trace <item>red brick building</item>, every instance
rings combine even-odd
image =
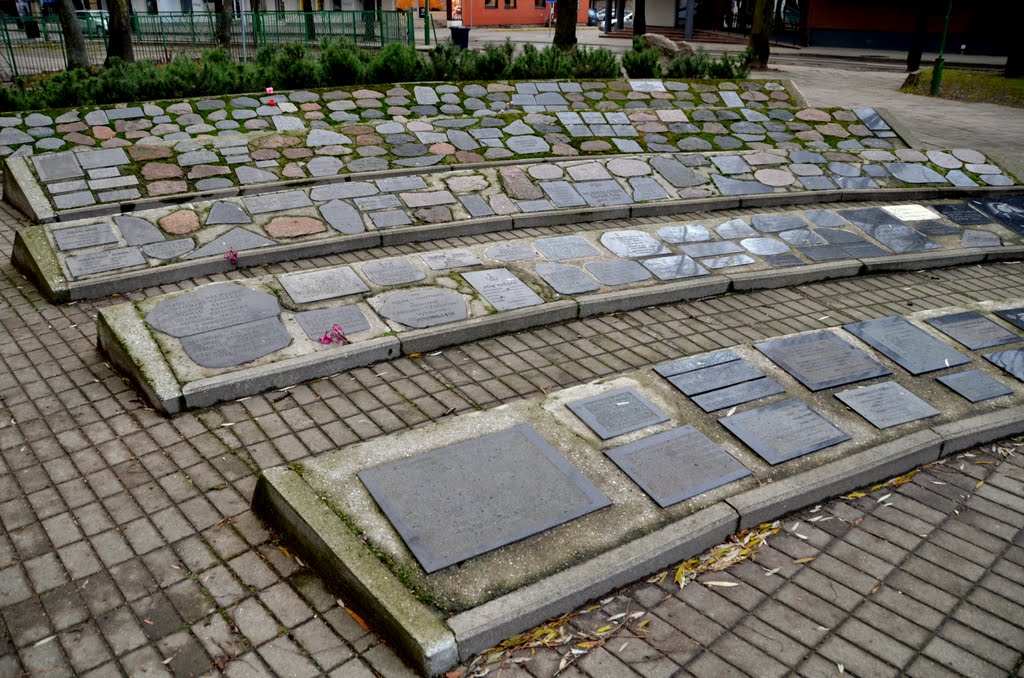
[[[497,26],[545,25],[549,17],[550,5],[544,0],[463,0],[463,24],[468,27]],[[588,7],[586,0],[581,0],[577,13],[577,22],[586,24]]]

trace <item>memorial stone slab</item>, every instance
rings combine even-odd
[[[403,285],[424,280],[427,276],[421,269],[405,258],[393,258],[368,262],[362,265],[361,272],[371,283],[381,286],[392,286]]]
[[[572,235],[538,239],[534,243],[535,247],[548,259],[552,261],[560,261],[600,256],[599,250],[582,236]]]
[[[1020,329],[1024,329],[1024,308],[1016,308],[1014,309],[998,310],[994,313],[999,317],[1005,320]]]
[[[187,336],[181,338],[182,348],[191,360],[202,367],[213,368],[233,367],[247,363],[287,347],[293,339],[278,317],[272,317]]]
[[[603,440],[609,439],[626,433],[669,421],[667,416],[634,389],[626,388],[567,403],[567,407]]]
[[[602,180],[598,181],[580,181],[574,185],[577,191],[591,207],[611,206],[632,204],[633,201],[620,185],[615,180]]]
[[[1024,381],[1024,349],[1013,349],[989,354],[984,356],[987,360],[1014,377],[1020,381]]]
[[[902,205],[896,205],[884,206],[881,209],[900,220],[906,222],[929,220],[939,218],[939,215],[930,209],[922,205],[914,204],[906,204]]]
[[[756,215],[751,218],[751,222],[756,229],[764,233],[772,233],[803,228],[807,225],[800,217],[793,215]]]
[[[791,398],[719,419],[720,423],[766,461],[774,465],[850,440],[850,436],[798,399]]]
[[[586,205],[586,201],[577,192],[569,182],[563,181],[551,181],[549,182],[542,182],[539,184],[557,208],[563,208]]]
[[[370,329],[370,324],[361,310],[355,305],[346,305],[327,309],[300,312],[295,314],[295,320],[309,339],[319,343],[323,336],[331,331],[334,325],[338,325],[345,335],[353,335]]]
[[[685,225],[663,227],[657,231],[657,235],[667,242],[675,244],[693,242],[700,242],[710,240],[711,236],[707,227],[699,224],[689,224]]]
[[[732,219],[716,226],[715,229],[719,236],[725,239],[737,239],[750,237],[756,235],[756,232],[741,219]]]
[[[322,216],[333,229],[343,234],[350,235],[365,232],[365,226],[360,213],[352,205],[339,199],[335,199],[320,206],[319,210]]]
[[[507,311],[530,306],[540,305],[544,302],[537,294],[518,278],[505,268],[478,271],[463,273],[462,277],[471,285],[498,311]]]
[[[277,298],[271,294],[242,285],[226,283],[203,286],[170,299],[159,302],[146,316],[146,321],[153,329],[173,337],[181,338],[271,318],[277,318],[281,310]]]
[[[1007,330],[978,312],[970,311],[927,319],[926,322],[965,346],[972,350],[984,349],[1024,340],[1021,336]]]
[[[85,176],[73,152],[64,152],[32,157],[32,161],[40,180],[44,185],[53,182]]]
[[[651,273],[639,263],[631,261],[594,261],[586,264],[585,268],[601,283],[608,286],[615,286],[640,282],[652,278]]]
[[[540,137],[529,135],[525,136],[513,136],[506,139],[505,143],[509,150],[518,155],[527,155],[548,153],[550,150],[550,145]]]
[[[938,244],[911,228],[895,217],[878,208],[867,208],[869,209],[842,211],[840,214],[865,232],[897,253],[920,251],[939,248]]]
[[[888,357],[912,374],[917,375],[971,362],[970,358],[942,342],[899,316],[879,319],[844,325],[844,328]]]
[[[247,196],[243,198],[244,204],[252,214],[259,214],[308,207],[312,205],[311,201],[304,191],[298,190],[292,190],[274,193]]]
[[[461,321],[468,317],[467,305],[462,296],[454,291],[433,288],[403,290],[388,294],[378,311],[381,316],[406,326],[418,329]]]
[[[913,228],[924,235],[930,237],[934,236],[957,235],[964,233],[961,228],[935,220],[930,221],[922,221],[914,223]]]
[[[682,188],[695,186],[706,183],[707,179],[676,160],[660,156],[656,156],[650,160],[650,165],[667,181],[673,186],[677,188]]]
[[[307,303],[368,292],[369,288],[356,275],[348,266],[278,276],[278,280],[295,303]]]
[[[67,251],[87,248],[116,243],[118,239],[111,226],[105,222],[76,227],[56,229],[51,231],[58,248],[62,251]]]
[[[537,258],[537,253],[533,248],[528,245],[517,243],[502,243],[490,247],[485,251],[485,255],[492,260],[499,261],[504,263],[511,262],[531,260]]]
[[[913,163],[885,163],[885,167],[899,180],[910,184],[916,184],[937,183],[944,184],[948,183],[944,176],[927,166]]]
[[[680,373],[668,378],[669,382],[684,394],[690,397],[721,389],[741,383],[764,378],[764,373],[744,360],[737,359]]]
[[[730,241],[716,241],[716,242],[693,244],[695,245],[684,245],[681,249],[688,255],[692,257],[704,257],[738,253],[743,251],[739,245]]]
[[[879,429],[885,429],[926,418],[940,415],[936,409],[897,383],[890,381],[840,392],[835,394],[837,398]]]
[[[433,252],[420,255],[422,260],[433,270],[444,270],[467,267],[476,266],[481,264],[480,260],[471,252],[467,250],[444,250]]]
[[[725,195],[748,195],[768,193],[772,193],[774,189],[759,182],[735,179],[716,174],[712,174],[712,179],[719,191]],[[819,177],[811,177],[811,179],[816,179]],[[805,182],[805,177],[800,179]]]
[[[693,401],[706,412],[711,412],[735,406],[786,392],[778,383],[767,377],[739,383],[691,397]]]
[[[660,506],[665,508],[749,475],[749,470],[690,424],[613,449],[607,456]]]
[[[670,362],[656,367],[655,372],[666,378],[710,367],[740,360],[740,356],[731,350],[727,349]]]
[[[126,242],[130,246],[150,244],[163,241],[166,237],[158,228],[149,221],[130,215],[116,215],[114,220]]]
[[[745,254],[737,254],[719,257],[707,258],[701,260],[702,265],[710,269],[717,269],[749,265],[756,263],[754,259]]]
[[[576,295],[596,291],[599,287],[592,277],[579,267],[565,264],[543,262],[537,264],[535,268],[536,273],[558,293],[564,295]]]
[[[969,199],[969,204],[1006,226],[1019,235],[1024,235],[1024,198],[1017,196],[1011,197]]]
[[[645,232],[636,230],[606,231],[601,237],[601,243],[618,257],[626,259],[672,254],[671,251],[660,242]]]
[[[115,148],[111,149],[101,149],[82,152],[77,154],[77,159],[82,168],[87,170],[93,169],[126,165],[130,162],[125,152],[122,148]]]
[[[944,217],[957,224],[963,226],[988,224],[991,223],[991,219],[966,203],[954,203],[952,204],[936,205],[932,206],[941,213]]]
[[[812,391],[816,391],[891,374],[890,370],[863,351],[853,346],[832,332],[822,331],[808,334],[781,338],[755,344],[757,349]]]
[[[116,249],[96,252],[66,257],[65,263],[71,276],[75,278],[142,265],[146,263],[141,251],[136,247],[125,247]]]
[[[970,370],[938,377],[938,381],[968,401],[975,403],[1003,396],[1013,394],[1012,390],[999,381],[978,370]]]
[[[667,256],[646,259],[641,264],[661,280],[670,280],[707,275],[708,271],[688,256]]]
[[[664,200],[670,198],[667,192],[654,178],[644,177],[630,178],[630,184],[633,190],[633,200],[637,202]]]
[[[750,252],[761,256],[781,254],[786,253],[790,251],[789,247],[781,241],[770,238],[747,238],[740,241],[741,246]]]
[[[191,238],[181,238],[181,239],[162,241],[149,244],[143,246],[142,251],[146,256],[161,260],[167,260],[176,258],[192,251],[195,247],[195,241]]]
[[[207,218],[206,223],[207,226],[226,224],[246,224],[251,223],[251,219],[242,208],[233,203],[221,201],[217,201],[213,205]]]
[[[358,476],[426,572],[430,573],[520,540],[610,505],[608,499],[528,425],[522,425],[359,472]]]

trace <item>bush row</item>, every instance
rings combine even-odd
[[[487,46],[481,50],[461,50],[450,42],[440,43],[429,53],[422,53],[407,45],[393,44],[373,53],[342,39],[325,40],[315,55],[299,44],[261,47],[252,63],[233,62],[222,48],[207,51],[197,60],[181,56],[164,65],[143,61],[132,63],[116,62],[95,72],[80,69],[54,74],[0,89],[0,111],[28,110],[219,95],[261,91],[268,86],[283,89],[307,88],[403,82],[573,78],[614,78],[620,75],[619,61],[609,50],[578,48],[566,51],[550,47],[540,50],[526,43],[517,57],[512,42]]]
[[[719,59],[714,59],[702,46],[692,54],[678,54],[664,66],[660,63],[661,51],[645,44],[638,38],[634,38],[632,49],[624,54],[622,58],[623,67],[631,78],[657,78],[661,77],[676,78],[711,79],[739,79],[747,77],[752,56],[749,48],[735,57],[725,54]]]

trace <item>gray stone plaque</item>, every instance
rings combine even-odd
[[[502,243],[488,248],[484,253],[488,258],[505,263],[506,262],[511,262],[531,260],[537,258],[537,253],[531,246],[518,243]]]
[[[422,260],[433,270],[444,270],[467,267],[476,266],[481,264],[480,260],[471,252],[467,250],[444,250],[420,255]]]
[[[309,339],[319,343],[324,335],[332,330],[334,325],[338,325],[346,336],[369,330],[371,326],[363,313],[355,304],[332,308],[295,313],[295,319]]]
[[[528,425],[522,425],[360,472],[358,476],[426,572],[430,573],[544,531],[611,504],[608,499]]]
[[[840,392],[834,395],[840,400],[879,429],[883,429],[939,415],[937,410],[897,383],[890,381]]]
[[[567,403],[567,407],[601,438],[605,440],[633,431],[665,422],[669,420],[662,412],[634,389],[627,388]]]
[[[240,227],[236,227],[195,250],[186,258],[190,259],[222,255],[227,253],[231,250],[239,251],[258,248],[277,244],[274,240],[269,239]]]
[[[1020,381],[1024,381],[1024,349],[1013,349],[984,355],[986,359]]]
[[[582,269],[576,266],[556,263],[543,262],[536,264],[535,272],[558,293],[564,295],[574,295],[596,291],[600,287],[591,276]]]
[[[202,367],[213,368],[234,367],[257,359],[286,347],[291,343],[292,338],[278,317],[272,317],[187,336],[181,338],[182,347],[189,358]]]
[[[900,317],[890,317],[844,325],[846,329],[891,359],[914,375],[940,370],[970,362],[970,358],[940,341],[931,335]]]
[[[672,252],[660,242],[645,232],[636,230],[623,230],[605,232],[601,237],[601,243],[617,256],[627,259],[671,254]]]
[[[505,311],[542,304],[543,300],[523,282],[505,268],[463,273],[463,278],[468,282],[498,311]]]
[[[660,280],[670,280],[705,275],[709,272],[688,256],[667,256],[648,259],[643,261],[642,265],[650,271]]]
[[[149,221],[130,215],[116,215],[114,219],[127,244],[131,246],[155,243],[165,240],[164,234],[154,225]]]
[[[711,412],[731,407],[782,393],[784,389],[772,379],[766,377],[744,382],[691,397],[693,401],[706,412]]]
[[[1012,390],[997,380],[978,370],[970,370],[938,377],[938,381],[972,403],[975,403],[994,398],[1012,394]]]
[[[115,243],[118,239],[109,223],[97,223],[83,226],[51,230],[58,248],[62,251],[81,249]]]
[[[711,239],[711,234],[706,226],[698,224],[686,224],[688,225],[670,226],[662,228],[657,231],[658,236],[668,242],[673,244],[706,241]]]
[[[853,346],[830,331],[822,331],[803,335],[781,338],[755,344],[756,348],[809,389],[815,391],[891,374],[890,370],[863,351]]]
[[[291,209],[297,209],[313,205],[304,191],[300,190],[291,190],[282,192],[247,196],[242,199],[251,214],[267,213]]]
[[[791,398],[717,420],[760,456],[773,465],[847,441],[850,436],[798,399]]]
[[[581,181],[574,184],[577,191],[591,207],[622,205],[632,204],[633,200],[629,196],[615,180],[604,180],[600,181]]]
[[[635,283],[650,279],[653,275],[639,263],[631,261],[595,261],[585,264],[585,268],[602,284],[612,286]]]
[[[102,251],[67,257],[65,263],[71,276],[76,278],[145,264],[146,260],[137,247],[127,247],[110,250]]]
[[[44,185],[52,182],[85,176],[74,153],[69,151],[59,153],[49,154],[33,157],[32,161],[41,181]],[[25,141],[31,141],[31,137],[26,136]]]
[[[928,323],[950,337],[972,350],[984,349],[1024,340],[1021,336],[1007,330],[978,312],[970,311],[928,319]]]
[[[358,210],[348,203],[339,199],[335,199],[320,206],[319,210],[322,216],[333,229],[343,234],[350,235],[365,232],[365,226],[361,215]]]
[[[146,256],[161,260],[167,260],[175,258],[194,250],[195,244],[192,238],[182,238],[179,239],[163,241],[152,243],[142,246],[142,251]]]
[[[599,250],[582,236],[572,235],[538,239],[533,245],[547,258],[552,261],[560,261],[600,256]]]
[[[669,382],[686,395],[690,397],[765,377],[764,373],[744,360],[735,360],[712,365],[699,369],[688,371],[668,377]]]
[[[180,338],[279,316],[280,310],[277,298],[270,294],[238,284],[221,283],[203,286],[170,299],[158,303],[146,316],[146,322],[154,329],[168,335]]]
[[[400,258],[394,258],[369,262],[361,266],[361,272],[371,283],[381,286],[392,286],[408,284],[424,280],[427,276],[421,269],[406,259]]]
[[[690,424],[608,451],[607,456],[664,509],[670,506],[749,475],[749,470]]]
[[[246,224],[251,223],[251,219],[242,208],[235,204],[229,202],[219,201],[214,203],[210,211],[206,221],[206,225],[233,224]]]
[[[369,288],[356,275],[348,266],[278,276],[279,281],[295,303],[306,303],[368,292]]]
[[[1024,235],[1024,199],[1020,196],[1006,196],[1004,197],[987,197],[970,199],[969,204],[1012,230],[1019,235]]]
[[[434,288],[417,289],[400,291],[388,294],[378,311],[382,316],[406,326],[418,329],[465,320],[468,316],[467,304],[461,295],[453,291]]]
[[[579,206],[583,206],[587,203],[576,191],[569,182],[563,181],[551,181],[549,182],[541,182],[540,185],[556,207],[563,208]]]
[[[740,360],[740,356],[731,350],[723,350],[679,360],[656,367],[655,371],[660,375],[667,378],[712,366]]]
[[[806,223],[799,217],[794,215],[755,215],[751,220],[754,227],[761,232],[770,233],[778,232],[802,228],[806,227]]]

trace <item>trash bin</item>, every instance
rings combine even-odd
[[[452,42],[462,49],[468,49],[469,43],[469,34],[470,28],[466,27],[450,27]]]

